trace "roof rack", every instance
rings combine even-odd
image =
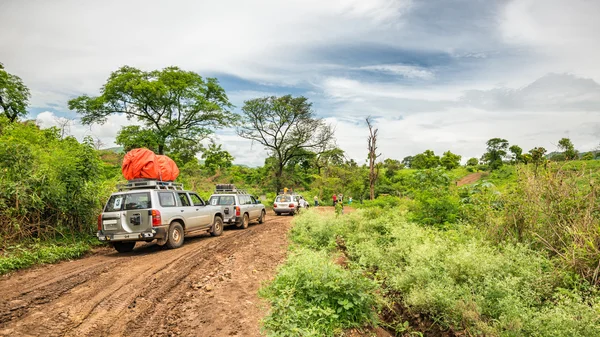
[[[217,184],[215,188],[215,193],[225,193],[244,194],[250,194],[243,189],[236,188],[234,184]]]
[[[135,179],[129,181],[125,184],[118,184],[116,188],[120,191],[126,190],[143,189],[151,189],[174,190],[184,190],[182,183],[177,183],[169,181],[152,180],[144,179]]]

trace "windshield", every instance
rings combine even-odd
[[[144,209],[153,207],[151,205],[150,193],[145,192],[140,193],[132,193],[126,194],[112,195],[107,203],[105,208],[105,212],[112,212],[124,210]]]
[[[209,204],[214,206],[217,205],[233,205],[235,204],[235,200],[234,196],[212,196],[209,200]]]

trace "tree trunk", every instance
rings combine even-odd
[[[278,169],[276,173],[276,177],[275,181],[276,189],[275,193],[278,194],[281,189],[283,188],[282,183],[282,178],[283,170],[284,166],[281,164],[279,164]]]
[[[370,116],[366,120],[369,129],[368,146],[369,154],[368,152],[369,166],[369,182],[370,196],[370,200],[375,200],[374,190],[374,186],[378,177],[378,170],[376,170],[376,159],[382,154],[377,154],[377,149],[376,140],[377,142],[378,129],[373,129],[370,119]]]
[[[160,155],[164,155],[164,147],[165,147],[163,143],[162,143],[158,145],[158,154]]]

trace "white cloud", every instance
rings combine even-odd
[[[418,78],[427,80],[429,79],[433,79],[435,75],[431,70],[425,69],[421,67],[413,66],[398,64],[382,64],[380,65],[375,65],[359,67],[358,69],[370,71],[376,71],[395,75],[399,75],[408,78]]]

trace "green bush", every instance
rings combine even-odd
[[[406,310],[407,316],[423,315],[438,325],[459,335],[506,336],[600,336],[600,298],[595,287],[561,267],[560,261],[550,259],[546,255],[521,244],[501,243],[497,245],[485,238],[485,233],[467,226],[441,231],[407,222],[402,212],[378,209],[356,210],[343,218],[309,212],[296,219],[292,234],[293,243],[330,253],[337,249],[343,249],[349,258],[351,268],[372,276],[377,283],[384,285],[381,293],[390,308],[396,303]],[[405,327],[404,315],[386,323],[391,327]]]
[[[266,287],[261,289],[260,294],[270,301],[270,313],[264,320],[264,327],[268,336],[332,336],[339,333],[344,329],[372,324],[375,320],[374,310],[375,298],[372,293],[375,288],[375,284],[357,272],[347,270],[333,263],[328,255],[324,253],[305,249],[299,249],[290,256],[285,264],[279,268],[276,278]]]

